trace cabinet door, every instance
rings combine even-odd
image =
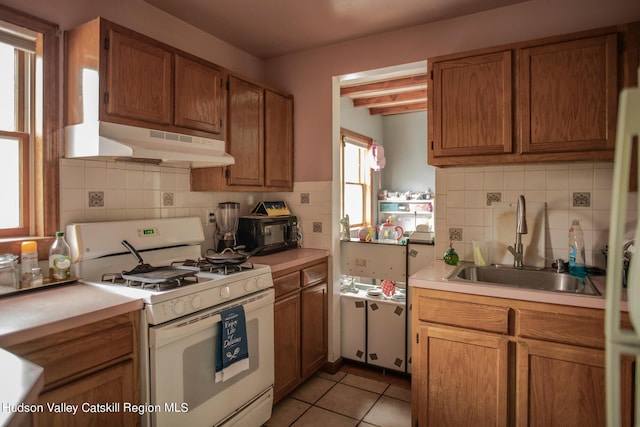
[[[275,367],[274,403],[282,398],[296,387],[300,378],[300,296],[297,291],[293,295],[280,299],[274,303],[274,326],[276,331],[274,345]]]
[[[113,29],[109,31],[107,83],[105,96],[106,100],[106,114],[161,124],[171,124],[172,112],[172,54],[160,47],[121,33]]]
[[[327,355],[327,304],[328,300],[327,291],[328,286],[326,282],[306,288],[301,291],[301,372],[302,378],[306,378],[315,372],[326,363]]]
[[[340,299],[341,307],[341,331],[340,335],[341,341],[341,356],[346,359],[355,360],[361,362],[366,362],[366,337],[367,333],[366,314],[366,300],[357,298],[347,295],[341,295]]]
[[[557,425],[602,426],[606,425],[605,395],[605,351],[552,343],[532,341],[518,342],[518,393],[516,414],[518,426],[548,426]]]
[[[418,425],[422,427],[431,426],[505,426],[509,424],[508,404],[508,337],[435,326],[420,321],[418,333],[417,351],[413,351],[414,375],[414,403],[413,408],[417,413]]]
[[[615,132],[618,94],[617,73],[617,34],[601,36],[528,48],[519,50],[519,94],[518,101],[522,153],[576,152],[600,150],[612,150],[615,144]]]
[[[235,158],[235,164],[229,167],[228,185],[245,185],[264,186],[264,90],[260,87],[234,77],[229,78],[229,98],[228,102],[229,126],[227,137],[227,151]]]
[[[406,319],[405,306],[401,304],[382,301],[377,301],[369,300],[367,314],[367,363],[373,365],[405,372],[406,367]]]
[[[176,55],[175,60],[175,116],[174,121],[176,126],[199,130],[213,134],[219,137],[223,137],[223,131],[225,99],[225,92],[223,88],[223,72],[219,69]]]
[[[292,188],[293,184],[293,102],[291,98],[283,96],[267,90],[265,96],[265,185],[268,186]]]
[[[34,425],[52,427],[81,427],[93,425],[128,426],[135,426],[139,424],[139,415],[135,412],[125,411],[123,407],[124,402],[135,404],[133,379],[135,378],[133,363],[129,361],[103,370],[40,395],[39,402],[44,405],[46,411],[34,413]],[[47,403],[54,404],[78,405],[77,413],[56,413],[48,410]],[[118,402],[121,407],[105,406],[101,408],[111,411],[99,412],[99,405],[112,405]]]
[[[433,112],[428,123],[432,129],[432,153],[434,157],[512,153],[512,68],[511,51],[499,52],[438,62],[433,65],[433,90],[429,97]]]

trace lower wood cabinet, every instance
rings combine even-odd
[[[275,334],[274,338],[275,362],[274,404],[284,397],[323,366],[327,360],[327,336],[328,272],[327,261],[324,259],[318,262],[309,263],[274,274],[274,284],[276,295],[274,310],[274,320]]]
[[[134,426],[139,425],[140,418],[137,413],[123,410],[123,403],[139,404],[138,342],[139,312],[132,312],[51,335],[35,340],[15,345],[7,350],[44,368],[44,386],[37,403],[44,405],[45,411],[41,413],[34,413],[31,423],[37,426],[84,426],[93,425]],[[46,404],[79,405],[77,414],[51,412]],[[119,408],[96,405],[107,405],[119,402]]]
[[[276,397],[281,397],[289,391],[296,387],[299,382],[301,377],[300,372],[300,296],[298,291],[276,301],[274,307],[275,343],[275,393]]]
[[[414,426],[555,426],[606,426],[605,391],[604,310],[495,298],[413,288],[413,350],[412,413]],[[634,417],[632,388],[635,360],[630,356],[621,359],[621,386],[622,426],[632,426]],[[622,319],[623,327],[631,327],[626,313]]]
[[[508,338],[501,336],[479,332],[470,332],[459,329],[421,324],[417,329],[419,345],[419,357],[413,356],[413,382],[418,382],[417,395],[413,400],[417,403],[419,426],[507,426],[508,354]]]

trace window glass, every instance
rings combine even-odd
[[[0,76],[0,129],[7,131],[14,131],[16,123],[16,86],[15,73],[16,69],[15,62],[15,50],[13,46],[0,42]]]
[[[349,216],[349,222],[351,227],[360,227],[371,223],[371,172],[367,165],[366,158],[368,150],[372,143],[372,139],[362,135],[357,134],[343,129],[342,140],[342,217]]]
[[[0,211],[0,228],[4,229],[11,228],[18,228],[22,226],[20,213],[21,207],[21,184],[20,167],[21,163],[20,152],[20,140],[17,138],[4,137],[0,136],[0,177],[2,177],[3,197],[2,203],[4,207]]]

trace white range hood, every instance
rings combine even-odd
[[[212,139],[100,121],[69,126],[65,127],[65,134],[66,158],[102,159],[107,160],[162,164],[169,166],[188,167],[194,168],[231,165],[235,163],[234,158],[225,152],[225,145],[224,141]]]

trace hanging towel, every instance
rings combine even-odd
[[[221,320],[218,326],[215,367],[215,382],[219,382],[226,381],[243,371],[249,369],[249,359],[246,328],[245,315],[243,306],[237,306],[221,311]]]

